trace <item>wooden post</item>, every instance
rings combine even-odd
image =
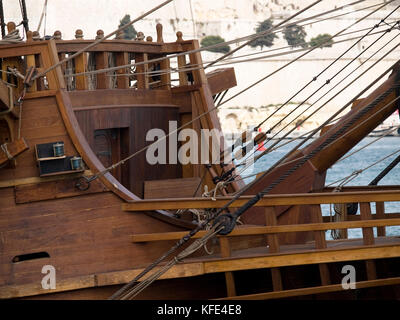
[[[78,56],[74,58],[75,66],[75,73],[81,73],[86,72],[87,60],[87,53],[84,52]],[[87,90],[87,84],[85,75],[79,75],[81,76],[76,76],[76,89],[79,90]],[[77,29],[75,35],[76,40],[83,39],[83,32],[81,29]]]
[[[129,57],[129,53],[127,52],[117,52],[116,54],[115,52],[116,58],[116,65],[119,66],[126,65],[130,63]],[[129,76],[117,76],[117,88],[121,89],[125,89],[129,88]],[[117,74],[126,74],[130,73],[128,68],[120,69],[117,70]]]
[[[159,86],[156,86],[160,89],[170,89],[171,78],[171,74],[169,73],[170,67],[170,63],[169,59],[165,59],[161,61],[160,62],[161,75],[160,77],[161,81]],[[162,24],[158,23],[156,26],[157,36],[157,43],[164,43],[163,38],[163,28]]]
[[[279,268],[271,268],[271,272],[273,288],[274,291],[282,291],[283,287],[281,273]],[[277,234],[267,234],[267,240],[269,247],[269,253],[278,253],[280,250],[279,244],[279,240]],[[274,207],[265,207],[265,212],[266,226],[276,226],[277,224],[276,212]]]
[[[149,88],[149,84],[148,75],[144,73],[148,73],[148,64],[144,64],[142,65],[138,65],[136,69],[138,73],[136,76],[137,82],[137,88],[140,89],[147,89]],[[142,53],[140,54],[136,54],[135,61],[138,62],[143,62],[148,60],[148,54],[146,53]]]
[[[163,38],[163,27],[161,23],[159,23],[156,25],[157,39],[157,43],[164,43]]]
[[[56,40],[62,40],[62,33],[58,30],[56,30],[53,35],[55,41]],[[65,53],[58,53],[59,62],[65,59]],[[61,65],[62,73],[65,74],[66,66],[66,64],[64,63]]]
[[[341,220],[343,221],[347,221],[347,204],[340,204],[341,208],[342,218]],[[348,230],[346,229],[341,229],[340,232],[342,236],[343,239],[347,239],[348,237]]]
[[[236,296],[236,289],[235,285],[233,272],[229,271],[225,272],[225,276],[227,291],[227,296],[230,297]],[[230,257],[231,255],[231,249],[228,237],[221,237],[219,238],[220,244],[221,255],[224,259],[226,257]]]
[[[373,228],[371,227],[364,227],[363,229],[362,227],[364,245],[372,245],[375,243],[374,239]],[[371,203],[360,203],[360,216],[361,220],[368,220],[372,219],[370,204]],[[367,276],[368,280],[372,280],[376,279],[376,268],[374,260],[366,260],[366,266]]]
[[[144,33],[139,31],[137,34],[136,40],[139,41],[143,41],[145,40],[145,36]]]
[[[166,89],[166,90],[170,89],[171,85],[171,80],[170,65],[170,61],[168,57],[160,62],[161,76],[161,80],[160,89]]]
[[[108,52],[95,52],[95,58],[96,70],[104,69],[108,67]],[[108,84],[109,84],[108,78],[106,73],[100,73],[98,74],[97,75],[97,89],[105,89],[109,88]],[[99,29],[96,34],[96,39],[103,38],[104,34],[103,30]]]
[[[185,71],[180,71],[179,74],[179,82],[180,86],[183,86],[188,84],[188,80],[187,75]],[[185,68],[186,62],[186,56],[184,55],[182,55],[177,57],[178,69]],[[177,39],[176,42],[178,43],[183,42],[182,36],[183,38],[182,32],[179,31],[175,34],[177,35]]]
[[[30,67],[36,67],[36,62],[35,55],[27,55],[26,58],[27,69]],[[37,83],[35,79],[31,84],[32,85],[28,88],[28,92],[33,92],[37,91]],[[32,31],[28,31],[27,34],[27,43],[29,43],[33,42],[33,33]]]
[[[18,87],[15,91],[18,95],[23,88],[23,80],[7,73],[6,72],[8,72],[8,67],[18,69],[21,73],[22,71],[22,59],[19,57],[13,57],[11,58],[4,58],[2,62],[2,70],[5,71],[5,72],[2,72],[2,79],[7,82],[12,81],[10,82]],[[16,29],[16,24],[13,22],[8,22],[7,25],[7,29],[8,33],[10,33]]]
[[[331,283],[330,275],[328,265],[325,263],[320,263],[319,267],[321,282],[322,285],[330,285]],[[315,245],[317,250],[318,249],[326,249],[327,247],[325,235],[325,231],[319,230],[321,231],[314,231]],[[323,221],[321,209],[319,205],[310,205],[310,207],[312,218],[312,222],[315,223],[323,223]]]
[[[376,202],[376,218],[380,219],[384,219],[385,217],[385,203],[383,202]],[[377,236],[382,236],[382,237],[386,236],[386,228],[384,227],[377,227]]]

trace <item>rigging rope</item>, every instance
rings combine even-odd
[[[268,139],[265,143],[267,143],[270,141],[307,111],[324,97],[328,94],[346,79],[358,69],[365,63],[396,38],[400,35],[398,34],[378,50],[373,53],[370,57],[363,62],[355,69],[342,79],[332,88],[313,103],[305,110],[277,132],[273,137]],[[315,91],[294,109],[291,113],[298,109],[304,103],[324,86],[329,83],[333,79],[349,65],[363,53],[365,52],[383,37],[386,34],[384,34],[376,40],[370,45],[366,48],[355,58],[350,62],[343,68],[332,77],[326,81],[324,85],[320,87],[317,91]],[[317,109],[304,119],[297,125],[300,126],[304,123],[319,111],[330,101],[335,97],[343,91],[339,91],[337,94]],[[257,156],[256,161],[262,157],[266,154],[270,152],[268,148],[261,154]],[[285,134],[281,139],[285,138],[295,130],[297,126],[295,126]],[[287,118],[290,114],[288,114],[270,129],[271,130],[278,126],[283,120]],[[397,21],[391,28],[386,30],[385,32],[389,32],[398,25]],[[238,166],[245,164],[247,159],[252,155],[250,155],[242,162]],[[276,143],[271,146],[273,147],[278,143]],[[287,100],[291,101],[293,97]],[[357,80],[355,79],[352,83],[353,83]],[[392,49],[390,52],[394,50]]]
[[[198,120],[204,116],[217,109],[219,106],[218,104],[216,107],[212,108],[189,121],[185,125],[178,128],[170,132],[153,143],[146,146],[136,152],[114,164],[97,173],[91,177],[85,177],[82,181],[77,183],[76,187],[81,188],[84,183],[88,183],[109,172],[115,168],[123,164],[127,161],[144,151],[148,149],[149,147],[166,139],[172,134],[176,133],[181,129],[193,123]],[[292,63],[298,59],[294,59],[296,60],[292,61],[274,72],[275,73],[281,70],[286,66],[290,65]],[[113,70],[117,67],[113,67],[115,68],[110,68],[98,70],[98,71]],[[187,51],[182,54],[188,54],[192,51]],[[144,64],[142,63],[138,63],[133,65]],[[88,72],[85,72],[84,75],[88,74]],[[363,18],[358,20],[359,21],[363,20]],[[370,14],[364,17],[364,18],[370,15]],[[90,74],[96,73],[96,71],[92,73]],[[148,63],[150,61],[144,63]],[[198,50],[191,50],[194,51]],[[390,0],[393,1],[395,0]],[[156,60],[158,59],[153,59]]]
[[[264,174],[271,172],[277,166],[283,162],[303,145],[323,128],[331,121],[340,114],[351,105],[354,101],[358,99],[374,85],[379,81],[396,66],[399,62],[396,62],[382,73],[371,83],[354,97],[345,105],[336,112],[323,123],[318,127],[306,138],[289,151],[288,153],[279,160],[271,167],[267,170]],[[361,74],[361,76],[367,72],[375,66],[379,62],[390,53],[400,45],[399,43],[377,61]],[[350,85],[358,79],[354,79],[349,85]],[[326,102],[327,103],[332,100],[335,97],[333,97]]]
[[[76,186],[81,189],[83,182],[88,183],[107,173],[117,167],[123,164],[127,161],[144,151],[154,144],[162,141],[168,138],[170,135],[175,133],[184,127],[179,127],[151,144],[144,147],[136,152],[103,170],[90,177],[84,177],[84,181],[83,179],[82,182],[78,182]],[[367,14],[350,25],[350,26],[343,29],[335,35],[343,33],[343,32],[366,18],[375,12],[395,0],[392,0],[384,4],[379,7],[372,12]],[[192,120],[185,124],[185,126],[189,125],[198,120],[202,117],[217,109],[221,105],[217,105],[219,106],[214,107],[194,118]],[[273,72],[268,75],[267,77],[281,70],[309,52],[313,51],[313,48],[307,52],[291,61],[284,66],[279,68]],[[255,83],[249,87],[244,90],[245,91],[266,79],[266,77],[262,78],[264,79],[259,80]],[[387,15],[383,21],[394,12],[394,10],[388,15]],[[238,94],[234,95],[237,96]]]
[[[182,67],[156,70],[152,71],[148,71],[131,73],[122,73],[111,75],[109,75],[115,77],[122,76],[146,75],[151,76],[159,76],[168,74],[186,72],[199,70],[203,68],[202,64],[188,64]],[[309,50],[309,48],[304,48],[300,49],[292,50],[282,52],[275,54],[267,55],[249,59],[234,61],[230,62],[230,60],[242,56],[233,57],[230,59],[226,59],[226,62],[216,64],[215,67],[220,66],[231,65],[264,59],[288,55]],[[337,41],[332,42],[332,46],[337,44],[354,40],[360,39],[361,35],[357,37],[354,37]],[[338,37],[351,34],[356,33],[370,29],[371,28],[364,28],[339,35]],[[270,50],[265,50],[261,51],[261,53],[274,51],[286,48],[287,46],[283,47]],[[67,78],[74,77],[80,75],[80,73],[73,74],[67,74],[63,76]],[[386,32],[387,30],[380,31],[374,32],[367,36],[370,36]],[[94,70],[90,70],[84,74],[88,75],[92,75]],[[203,64],[209,62],[207,61],[203,61]],[[244,58],[246,55],[243,55]],[[256,53],[260,54],[260,52]]]
[[[48,0],[45,0],[45,1],[41,15],[38,26],[36,30],[38,33],[39,31],[44,17],[47,16],[47,6]],[[46,27],[46,19],[45,17],[44,33],[44,37],[46,35],[46,31],[45,33]]]
[[[286,178],[312,157],[327,146],[332,141],[336,140],[338,136],[342,134],[352,125],[377,104],[387,97],[393,90],[400,86],[399,83],[389,89],[378,97],[362,111],[357,114],[342,128],[330,137],[295,166],[290,169],[282,176],[276,180],[271,185],[260,192],[243,206],[238,209],[234,214],[226,214],[219,216],[217,212],[222,212],[220,208],[212,217],[217,217],[211,230],[207,232],[205,236],[197,240],[170,261],[158,271],[139,283],[137,282],[142,276],[155,267],[159,263],[154,262],[144,270],[134,279],[109,298],[112,299],[128,299],[138,294],[172,267],[194,252],[203,247],[206,242],[218,234],[224,235],[230,232],[234,226],[234,222],[243,212],[249,208],[249,204],[253,205],[257,202],[268,192],[278,184],[281,180]],[[199,227],[191,231],[166,253],[162,257],[168,256],[171,252],[175,251],[176,245],[185,239],[190,239],[191,235],[198,231]],[[237,195],[227,203],[232,203],[237,199]],[[212,220],[203,222],[203,226]],[[389,105],[395,102],[391,101]]]
[[[370,104],[358,113],[353,116],[343,127],[329,137],[320,145],[313,150],[295,165],[274,181],[268,186],[239,208],[232,214],[228,213],[217,217],[215,221],[224,225],[224,230],[219,234],[225,235],[231,232],[235,226],[237,218],[241,216],[245,212],[256,204],[263,196],[267,194],[278,185],[285,180],[296,171],[317,154],[332,143],[337,140],[337,138],[343,134],[364,115],[379,103],[383,101],[387,96],[400,86],[399,84],[395,84],[379,96]],[[399,96],[383,108],[385,108],[389,106],[400,98]]]
[[[324,72],[331,67],[334,62],[339,61],[336,58],[330,65],[323,70],[315,77],[311,80],[283,104],[268,116],[261,122],[256,126],[257,129],[283,108],[286,105],[298,94],[306,88],[313,82]],[[236,94],[232,96],[218,105],[218,107],[226,103],[236,97],[252,88],[268,78],[272,75],[281,70],[281,68],[279,68],[273,72],[250,85]],[[330,37],[328,41],[342,33],[346,30],[363,20],[386,5],[386,3],[376,9],[370,13],[359,19],[355,22],[349,26],[335,34],[335,35]],[[315,49],[323,45],[324,44],[320,44],[320,45],[312,48],[307,51],[303,54],[297,57],[284,66],[285,67],[296,61],[302,57],[309,53]],[[383,19],[379,22],[381,23],[396,10],[400,7],[399,5],[398,7]],[[371,31],[376,27],[374,26]]]
[[[267,30],[260,33],[255,33],[250,35],[216,44],[187,51],[180,53],[174,54],[167,57],[162,57],[140,62],[135,62],[137,63],[123,65],[112,68],[99,69],[92,72],[92,74],[103,73],[109,71],[114,71],[120,69],[124,69],[129,67],[133,67],[146,64],[163,61],[163,60],[178,57],[184,55],[195,53],[215,48],[218,48],[222,46],[233,44],[251,39],[253,40],[266,35],[270,33],[270,29]],[[390,0],[379,7],[379,9],[389,4],[396,0]],[[74,76],[78,76],[88,74],[83,72],[82,72],[74,74]],[[360,2],[367,0],[361,0],[353,3],[354,4]],[[42,74],[38,74],[37,77],[43,76]],[[88,50],[85,48],[81,50]],[[287,25],[292,25],[292,23]],[[323,44],[319,45],[322,46]]]
[[[342,187],[347,184],[351,181],[353,180],[362,173],[367,170],[382,162],[388,158],[400,152],[400,149],[397,150],[382,158],[378,160],[364,168],[357,170],[356,170],[349,175],[343,178],[337,180],[326,186],[330,187],[340,182],[339,186],[337,187]],[[400,161],[400,157],[397,157],[389,166],[393,165],[393,167],[391,167],[389,171]],[[378,177],[380,178],[376,181],[379,182],[384,176],[384,174],[381,178],[379,174]],[[376,185],[376,184],[371,183],[375,181],[375,179],[368,185]]]
[[[388,131],[384,134],[375,139],[369,143],[358,149],[348,155],[347,155],[336,162],[336,164],[341,162],[346,159],[361,151],[371,145],[385,137],[394,132],[398,129],[400,128],[400,126],[398,126]]]
[[[278,184],[279,184],[281,179],[284,179],[299,168],[303,164],[320,151],[319,148],[324,148],[328,144],[331,139],[335,139],[347,129],[362,116],[388,95],[395,88],[392,88],[380,96],[376,99],[361,112],[354,117],[340,130],[333,135],[296,165],[284,175],[277,180],[270,186],[264,190],[251,200],[247,204],[236,211],[234,215],[224,215],[217,217],[214,227],[218,226],[221,224],[225,224],[224,229],[219,232],[222,234],[229,231],[238,217],[246,210],[256,202],[263,196],[263,193],[268,192]],[[161,273],[158,273],[145,280],[147,282],[142,285],[143,281],[135,287],[137,280],[153,268],[168,255],[173,252],[189,239],[203,227],[206,225],[202,225],[192,230],[189,234],[178,241],[176,245],[145,269],[141,274],[115,294],[110,298],[115,298],[119,297],[128,298],[142,290],[149,284],[159,277]],[[230,201],[222,208],[215,212],[211,218],[215,217],[229,206],[242,193],[240,193]],[[174,265],[180,261],[176,257],[162,269],[165,272]],[[392,69],[386,71],[368,87],[360,93],[360,95],[367,90],[387,73]]]
[[[215,60],[204,67],[204,70],[208,68],[238,51],[251,43],[255,40],[263,36],[270,34],[279,28],[287,22],[291,20],[298,15],[299,15],[304,12],[313,7],[322,1],[323,0],[318,0],[316,1],[305,8],[299,11],[294,15],[286,19],[264,32],[260,32],[258,36],[253,39],[251,39],[247,41],[238,47],[232,50]],[[285,26],[290,26],[294,24],[292,23]]]
[[[173,1],[174,0],[167,0],[150,10],[141,15],[135,19],[122,26],[116,30],[103,37],[98,39],[82,49],[62,60],[50,67],[34,76],[31,81],[36,80],[36,79],[45,75],[59,66],[67,62],[76,57],[82,53],[95,46],[103,41],[120,32],[124,30],[136,22],[141,20],[145,17],[156,11],[161,8]]]

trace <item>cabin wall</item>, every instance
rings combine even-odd
[[[32,99],[26,98],[23,103],[21,126],[21,137],[25,138],[28,145],[29,149],[17,157],[16,164],[17,168],[5,168],[0,171],[0,181],[6,181],[12,179],[16,179],[38,177],[39,174],[35,154],[35,145],[45,143],[60,141],[64,141],[65,155],[76,155],[78,154],[67,132],[60,113],[54,95],[48,97],[44,97]],[[18,135],[18,120],[14,120],[14,136]]]
[[[132,107],[116,108],[112,108],[93,110],[84,110],[76,111],[75,113],[82,130],[89,144],[103,163],[106,166],[122,159],[150,144],[152,141],[146,141],[146,135],[149,130],[155,128],[162,129],[167,135],[169,128],[169,121],[178,121],[178,107]],[[146,151],[137,155],[126,164],[121,166],[121,172],[115,174],[116,178],[126,187],[139,197],[143,197],[143,185],[145,180],[182,178],[180,165],[176,164],[162,164],[150,165],[147,160]],[[114,160],[107,163],[107,159],[101,158],[101,152],[106,152],[107,146],[100,151],[98,146],[99,140],[96,135],[107,129],[115,129],[119,131],[119,137],[110,140],[109,153],[113,153],[112,144],[120,144],[120,154],[111,158]]]

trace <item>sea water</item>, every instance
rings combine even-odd
[[[359,170],[366,168],[372,164],[378,163],[354,177],[346,186],[358,186],[367,185],[398,156],[400,152],[393,155],[380,162],[381,159],[400,149],[400,136],[394,137],[384,137],[351,156],[335,164],[327,171],[326,182],[326,186],[338,180],[346,177]],[[298,140],[289,143],[259,159],[254,165],[245,170],[241,175],[246,183],[253,181],[256,177],[250,175],[266,170],[293,148],[302,140]],[[380,181],[377,185],[400,185],[400,163]],[[385,213],[400,213],[400,201],[398,202],[385,202]],[[377,139],[376,137],[367,137],[346,154],[348,155],[366,145]],[[394,226],[392,227],[386,227],[386,234],[389,236],[400,236],[400,226]],[[327,204],[321,205],[323,216],[334,215],[333,206]],[[361,229],[349,229],[349,238],[358,238],[362,237],[362,233]],[[375,204],[374,201],[371,205],[372,213],[375,213]],[[331,239],[331,232],[327,231],[327,239]],[[266,147],[270,146],[275,142],[271,141]],[[256,155],[262,153],[257,150]],[[288,140],[284,140],[280,143],[284,143]],[[338,186],[338,182],[333,186]],[[376,236],[376,227],[374,231]]]

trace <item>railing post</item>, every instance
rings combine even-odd
[[[128,76],[122,74],[128,74],[129,72],[129,68],[119,69],[117,71],[117,88],[122,89],[128,89],[129,87],[129,76]],[[130,64],[129,53],[127,52],[119,52],[115,53],[116,57],[116,66],[120,66]]]
[[[376,218],[379,219],[384,219],[385,217],[385,203],[383,202],[376,202]],[[386,228],[384,227],[377,227],[377,236],[382,236],[382,237],[386,236]]]
[[[86,72],[87,60],[87,54],[88,53],[84,52],[83,53],[74,58],[75,68],[75,73],[82,73]],[[81,76],[76,76],[76,89],[79,90],[87,90],[87,84],[85,75],[79,75]],[[77,28],[75,36],[78,40],[83,38],[83,34],[82,30],[78,29]]]
[[[186,71],[181,71],[177,74],[179,74],[179,85],[182,86],[186,85],[188,84],[188,80]],[[180,69],[185,68],[186,62],[186,56],[184,55],[182,55],[177,57],[177,61],[178,69]],[[177,39],[176,42],[179,43],[183,42],[182,35],[183,37],[182,32],[179,31],[175,34],[177,35]]]
[[[227,292],[227,296],[230,297],[236,296],[236,289],[235,285],[233,272],[229,271],[228,271],[226,272],[225,273],[225,277]],[[219,239],[220,243],[221,257],[225,258],[226,257],[230,257],[231,255],[231,249],[228,237],[220,237]]]
[[[282,291],[283,287],[281,273],[279,268],[271,268],[271,272],[273,288],[274,291]],[[280,251],[279,240],[277,234],[267,234],[267,240],[269,247],[269,253],[277,253]],[[267,226],[276,226],[277,224],[276,212],[274,207],[265,207],[265,217]]]
[[[159,88],[162,89],[169,89],[170,87],[171,80],[170,67],[170,61],[166,56],[160,63],[161,76],[160,77],[161,82]],[[163,38],[163,28],[162,24],[158,23],[156,26],[157,36],[157,43],[164,43]]]
[[[319,266],[320,276],[322,285],[330,285],[331,283],[330,275],[328,265],[325,263],[320,263]],[[319,230],[321,231],[314,231],[315,245],[317,250],[318,249],[326,249],[327,245],[325,235],[325,231]],[[315,223],[323,223],[322,213],[321,210],[320,205],[310,205],[310,208],[312,217],[312,222]]]
[[[148,64],[141,64],[143,65],[138,65],[136,69],[137,71],[136,80],[137,78],[137,88],[140,89],[149,89],[148,70]],[[136,54],[135,58],[135,62],[144,62],[148,60],[148,54],[146,53],[142,53],[140,54]]]
[[[100,52],[96,52],[94,53],[95,57],[94,56],[95,60],[96,70],[100,70],[103,69],[108,68],[109,64],[108,61],[109,53],[107,52],[102,51]],[[110,79],[107,75],[107,73],[103,72],[104,73],[99,73],[96,75],[97,77],[96,85],[97,89],[105,89],[109,88]],[[103,38],[104,34],[103,30],[99,29],[96,34],[96,39]]]
[[[204,72],[200,69],[202,66],[202,61],[201,57],[200,52],[197,52],[189,54],[190,64],[189,68],[192,69],[192,68],[196,70],[190,71],[193,76],[194,84],[201,84],[206,83],[206,77]],[[199,42],[197,40],[193,40],[191,50],[195,50],[200,48]]]
[[[36,67],[36,60],[35,55],[27,55],[26,57],[26,61],[27,69],[30,67]],[[28,90],[28,92],[33,92],[37,91],[37,82],[38,81],[34,80]],[[28,31],[27,34],[27,43],[29,43],[33,42],[33,33],[32,31]]]
[[[348,217],[347,210],[347,205],[346,203],[344,204],[340,204],[341,208],[342,218],[341,220],[343,221],[347,221],[347,215]],[[343,239],[347,239],[348,237],[348,230],[346,229],[341,229],[340,231],[340,235],[341,233]]]
[[[372,245],[375,243],[374,239],[373,228],[371,227],[364,227],[363,229],[362,227],[363,237],[363,241],[364,245]],[[370,204],[371,203],[365,202],[364,203],[360,203],[360,214],[361,220],[368,220],[372,219]],[[368,280],[372,280],[376,279],[376,268],[374,260],[365,260],[366,264],[367,276]]]

